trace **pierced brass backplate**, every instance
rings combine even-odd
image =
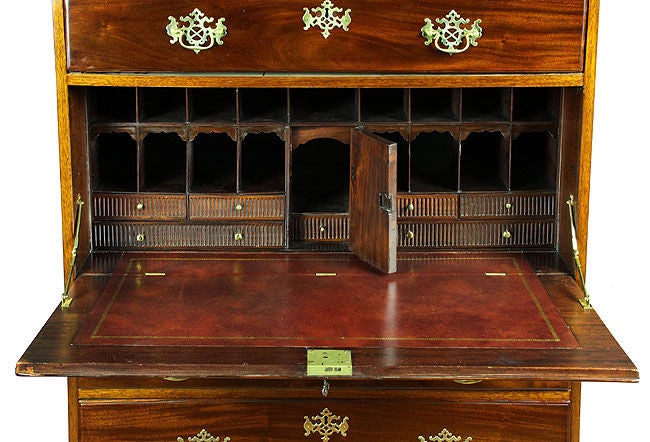
[[[212,436],[211,434],[204,429],[202,429],[196,436],[188,437],[187,441],[190,442],[228,442],[231,440],[229,436],[222,439],[219,437]],[[177,442],[185,442],[185,439],[181,437],[177,437]]]
[[[335,7],[331,0],[324,0],[320,7],[311,8],[311,14],[309,8],[303,8],[304,12],[303,21],[305,25],[303,29],[307,30],[312,27],[319,27],[322,31],[323,38],[327,39],[334,28],[341,28],[345,31],[348,31],[348,26],[351,22],[350,9],[343,10],[343,8]],[[338,14],[342,12],[345,12],[341,18]]]
[[[458,436],[454,436],[453,433],[449,432],[447,429],[443,429],[437,436],[429,436],[427,440],[423,436],[419,436],[418,441],[421,442],[461,442],[462,438]],[[473,437],[469,437],[464,440],[464,442],[471,442]]]
[[[180,27],[175,17],[169,16],[169,23],[166,28],[167,34],[171,37],[170,44],[179,43],[182,47],[192,50],[197,54],[201,51],[212,48],[215,44],[220,45],[224,44],[222,40],[227,34],[227,28],[223,23],[226,19],[223,17],[218,19],[214,27],[206,25],[214,22],[214,17],[207,17],[197,7],[187,16],[183,16],[178,19],[186,24]]]
[[[304,416],[305,421],[303,426],[305,430],[305,438],[313,434],[320,434],[322,442],[330,442],[330,437],[334,434],[339,434],[344,437],[348,436],[346,433],[349,428],[348,417],[344,417],[341,421],[341,417],[333,414],[328,408],[325,408],[319,415],[310,417]]]
[[[444,26],[435,28],[430,18],[424,18],[425,24],[421,29],[421,34],[426,40],[424,44],[428,46],[433,43],[436,49],[451,55],[463,52],[471,46],[478,46],[477,40],[482,36],[483,29],[480,27],[481,19],[475,20],[470,29],[463,26],[469,23],[469,19],[462,18],[455,10],[451,10],[444,18],[436,18],[435,22]]]
[[[351,350],[318,349],[307,349],[307,376],[322,376],[326,377],[333,376],[352,376],[352,367]]]

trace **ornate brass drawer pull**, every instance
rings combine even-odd
[[[166,27],[167,33],[171,38],[170,43],[174,44],[178,42],[182,47],[192,50],[197,54],[201,51],[212,48],[216,42],[217,45],[223,45],[222,39],[227,35],[227,27],[223,24],[225,18],[219,18],[215,26],[211,27],[206,25],[214,22],[214,17],[207,17],[197,7],[187,16],[181,17],[178,19],[186,24],[180,27],[175,17],[169,16],[170,23]]]
[[[421,442],[461,442],[462,438],[458,436],[454,436],[453,433],[449,432],[447,429],[443,429],[437,436],[429,436],[427,440],[424,436],[419,436],[418,441]],[[473,437],[469,437],[464,440],[464,442],[471,442]]]
[[[347,431],[349,428],[348,417],[344,417],[341,421],[341,417],[335,415],[326,407],[319,415],[310,417],[304,416],[305,421],[303,426],[305,430],[305,437],[318,433],[321,437],[322,442],[327,442],[330,440],[330,436],[336,433],[344,437],[347,437]]]
[[[303,8],[304,12],[303,19],[304,25],[304,30],[308,30],[311,27],[319,27],[322,31],[323,38],[327,39],[330,35],[330,31],[335,28],[341,28],[345,31],[348,31],[348,26],[351,22],[350,9],[346,9],[342,17],[338,16],[338,13],[344,12],[342,8],[334,6],[331,0],[324,0],[320,7],[311,8],[311,14],[309,8]],[[312,15],[313,12],[317,15]]]
[[[219,437],[212,436],[211,434],[204,429],[202,429],[196,436],[188,437],[187,441],[190,442],[230,442],[230,437],[226,437],[222,439]],[[177,437],[177,442],[185,442],[185,439],[181,437]]]
[[[432,21],[428,18],[424,18],[425,24],[421,29],[422,36],[426,39],[424,45],[429,46],[433,42],[437,49],[450,55],[463,52],[468,49],[470,45],[477,46],[477,39],[482,36],[482,29],[479,25],[482,20],[476,19],[470,28],[460,27],[469,23],[469,19],[462,18],[455,10],[451,10],[444,19],[436,18],[435,22],[445,26],[434,29]]]

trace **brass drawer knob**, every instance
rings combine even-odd
[[[136,208],[138,211],[142,211],[144,208],[144,203],[142,202],[137,202],[136,207]]]
[[[428,47],[432,42],[437,49],[451,55],[463,52],[471,46],[477,46],[477,39],[482,36],[482,28],[479,26],[482,20],[476,19],[470,28],[464,27],[470,20],[461,17],[455,10],[451,10],[443,19],[436,18],[435,22],[444,26],[435,28],[430,18],[424,18],[425,25],[421,29],[421,34],[426,40],[424,44]]]
[[[145,239],[145,235],[142,233],[140,233],[136,235],[136,241],[139,242],[143,242]]]
[[[502,233],[503,238],[508,239],[512,238],[510,237],[512,236],[510,231],[506,229],[503,233],[503,235]]]
[[[321,233],[325,233],[327,231],[326,227],[321,225],[319,228],[319,232]]]
[[[407,211],[411,212],[414,211],[414,207],[415,208],[413,203],[412,202],[407,205]]]
[[[239,241],[243,240],[243,236],[242,233],[237,232],[239,233],[235,233],[234,237],[235,241]]]
[[[182,16],[178,19],[186,24],[180,27],[175,17],[169,16],[169,23],[166,28],[167,34],[171,37],[170,44],[174,44],[178,42],[182,47],[194,51],[197,55],[200,51],[212,48],[215,44],[220,45],[224,44],[222,39],[227,35],[227,28],[223,23],[226,19],[223,17],[218,19],[214,27],[209,27],[208,24],[213,23],[215,18],[206,16],[197,7],[187,16]]]
[[[239,203],[235,206],[235,210],[238,211],[242,211],[243,209],[243,205],[240,203]]]
[[[506,203],[505,204],[505,209],[509,210],[512,209],[512,204],[508,202]]]
[[[344,10],[339,7],[335,7],[331,0],[324,0],[320,7],[311,8],[311,13],[309,8],[303,8],[304,12],[303,21],[305,25],[303,29],[307,30],[312,27],[319,27],[322,31],[323,38],[327,39],[330,35],[330,31],[335,28],[340,28],[348,32],[348,26],[351,22],[350,9],[346,9],[342,17],[338,15]]]
[[[414,232],[409,230],[408,232],[407,230],[405,237],[410,240],[414,238]]]

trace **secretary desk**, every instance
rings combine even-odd
[[[206,0],[53,0],[57,82],[65,286],[62,301],[16,365],[17,375],[68,377],[69,441],[433,441],[579,441],[580,383],[590,381],[636,382],[639,373],[592,308],[584,283],[593,106],[599,0],[314,1]]]

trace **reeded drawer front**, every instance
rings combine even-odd
[[[347,241],[349,238],[349,215],[345,214],[298,214],[291,217],[291,239],[299,241]]]
[[[190,219],[195,220],[238,219],[258,219],[283,220],[285,212],[285,198],[283,195],[275,196],[253,195],[235,195],[229,196],[207,195],[190,195],[189,199],[190,211]]]
[[[418,442],[420,436],[427,440],[448,440],[469,441],[567,442],[568,438],[569,406],[565,404],[548,405],[515,403],[454,403],[408,400],[383,400],[365,401],[324,399],[289,401],[205,401],[199,400],[134,402],[82,401],[80,409],[80,440],[84,442],[116,440],[127,441],[228,440],[235,442],[294,441],[391,441]]]
[[[499,248],[518,247],[553,247],[555,239],[555,223],[552,219],[547,221],[520,221],[486,222],[412,223],[398,223],[398,246],[407,248],[414,247],[495,247]]]
[[[397,200],[397,214],[398,218],[456,218],[458,215],[458,197],[455,193],[450,195],[398,195]]]
[[[319,0],[247,0],[231,1],[183,0],[172,2],[165,0],[130,1],[68,0],[67,5],[68,45],[69,53],[68,66],[71,71],[194,72],[386,72],[404,73],[449,72],[469,73],[492,72],[580,72],[583,68],[583,38],[585,18],[584,2],[580,0],[552,0],[541,2],[530,0],[505,0],[497,2],[478,2],[471,0],[442,1],[332,0],[331,5],[342,10],[328,12],[341,25],[328,28],[310,24],[309,15],[316,18],[320,14],[311,8],[323,8],[326,3]],[[465,52],[450,55],[435,48],[435,44],[425,45],[422,29],[428,17],[437,29],[436,19],[443,19],[453,10],[470,22],[460,27],[469,29],[477,19],[483,34]],[[220,37],[206,49],[185,48],[168,30],[173,16],[179,29],[195,8],[213,21],[204,24]],[[228,33],[219,32],[216,25],[221,17]],[[198,40],[202,30],[196,26],[194,39]]]
[[[97,220],[101,219],[124,220],[132,219],[149,220],[183,220],[186,216],[186,199],[185,195],[162,195],[140,194],[93,194],[92,201],[93,218]]]
[[[284,223],[252,223],[197,225],[177,224],[131,223],[95,223],[93,227],[93,237],[94,247],[98,249],[114,248],[121,249],[158,249],[232,247],[284,247]]]
[[[556,212],[556,198],[555,193],[515,193],[493,194],[476,194],[466,193],[460,195],[460,218],[518,217],[554,217]]]

